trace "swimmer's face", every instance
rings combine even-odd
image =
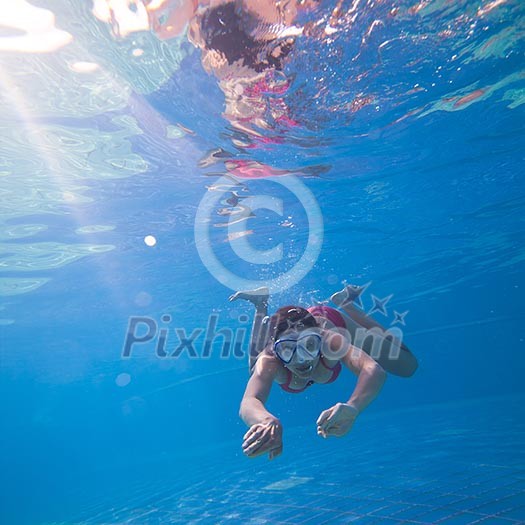
[[[309,378],[312,374],[313,370],[317,367],[320,358],[318,355],[314,360],[308,359],[303,359],[299,357],[299,352],[297,352],[294,357],[292,361],[286,366],[291,372],[299,377],[304,378]]]
[[[320,359],[321,349],[321,337],[318,330],[314,330],[310,328],[299,330],[294,327],[281,334],[275,345],[275,351],[286,367],[296,375],[303,378],[308,378],[316,367]]]

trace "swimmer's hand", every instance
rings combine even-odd
[[[322,412],[317,421],[317,434],[325,438],[332,436],[340,437],[348,433],[351,429],[359,413],[359,411],[353,405],[346,403],[337,403],[336,405]]]
[[[261,423],[252,425],[243,438],[243,442],[242,446],[244,454],[249,457],[256,457],[265,453],[269,452],[269,459],[271,460],[281,454],[283,449],[282,440],[282,426],[279,420],[275,418],[267,423]]]

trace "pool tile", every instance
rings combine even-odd
[[[461,512],[456,514],[435,522],[438,525],[467,525],[479,522],[479,520],[484,517],[477,514],[465,512]]]

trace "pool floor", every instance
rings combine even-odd
[[[525,473],[523,397],[474,400],[451,404],[425,406],[393,412],[363,414],[347,438],[324,440],[317,438],[312,427],[286,430],[284,454],[272,462],[262,458],[250,460],[239,454],[239,443],[228,444],[224,450],[194,458],[191,468],[177,471],[176,466],[163,471],[157,478],[131,483],[125,492],[110,494],[66,522],[85,525],[118,524],[148,525],[177,523],[316,524],[357,523],[362,524],[510,524],[525,523]]]

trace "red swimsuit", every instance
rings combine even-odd
[[[342,328],[347,328],[344,319],[338,311],[330,307],[322,305],[309,307],[308,311],[313,315],[321,316],[325,317],[329,320],[336,326]],[[312,380],[308,381],[304,387],[300,389],[293,389],[289,387],[293,377],[292,372],[288,369],[286,369],[288,374],[287,381],[279,386],[288,393],[301,393],[315,382]],[[320,361],[324,367],[332,371],[332,375],[330,378],[325,384],[334,382],[337,378],[342,368],[340,361],[332,368],[326,365],[322,355]]]
[[[288,369],[286,369],[288,375],[286,383],[280,384],[281,388],[287,392],[292,393],[298,393],[303,392],[307,388],[313,384],[315,384],[313,380],[308,381],[304,387],[300,389],[294,389],[290,388],[290,384],[293,376],[291,371]],[[328,381],[322,384],[330,383],[336,380],[340,372],[342,367],[340,361],[332,368],[328,367],[321,356],[320,362],[322,363],[324,367],[332,371],[332,375]]]

